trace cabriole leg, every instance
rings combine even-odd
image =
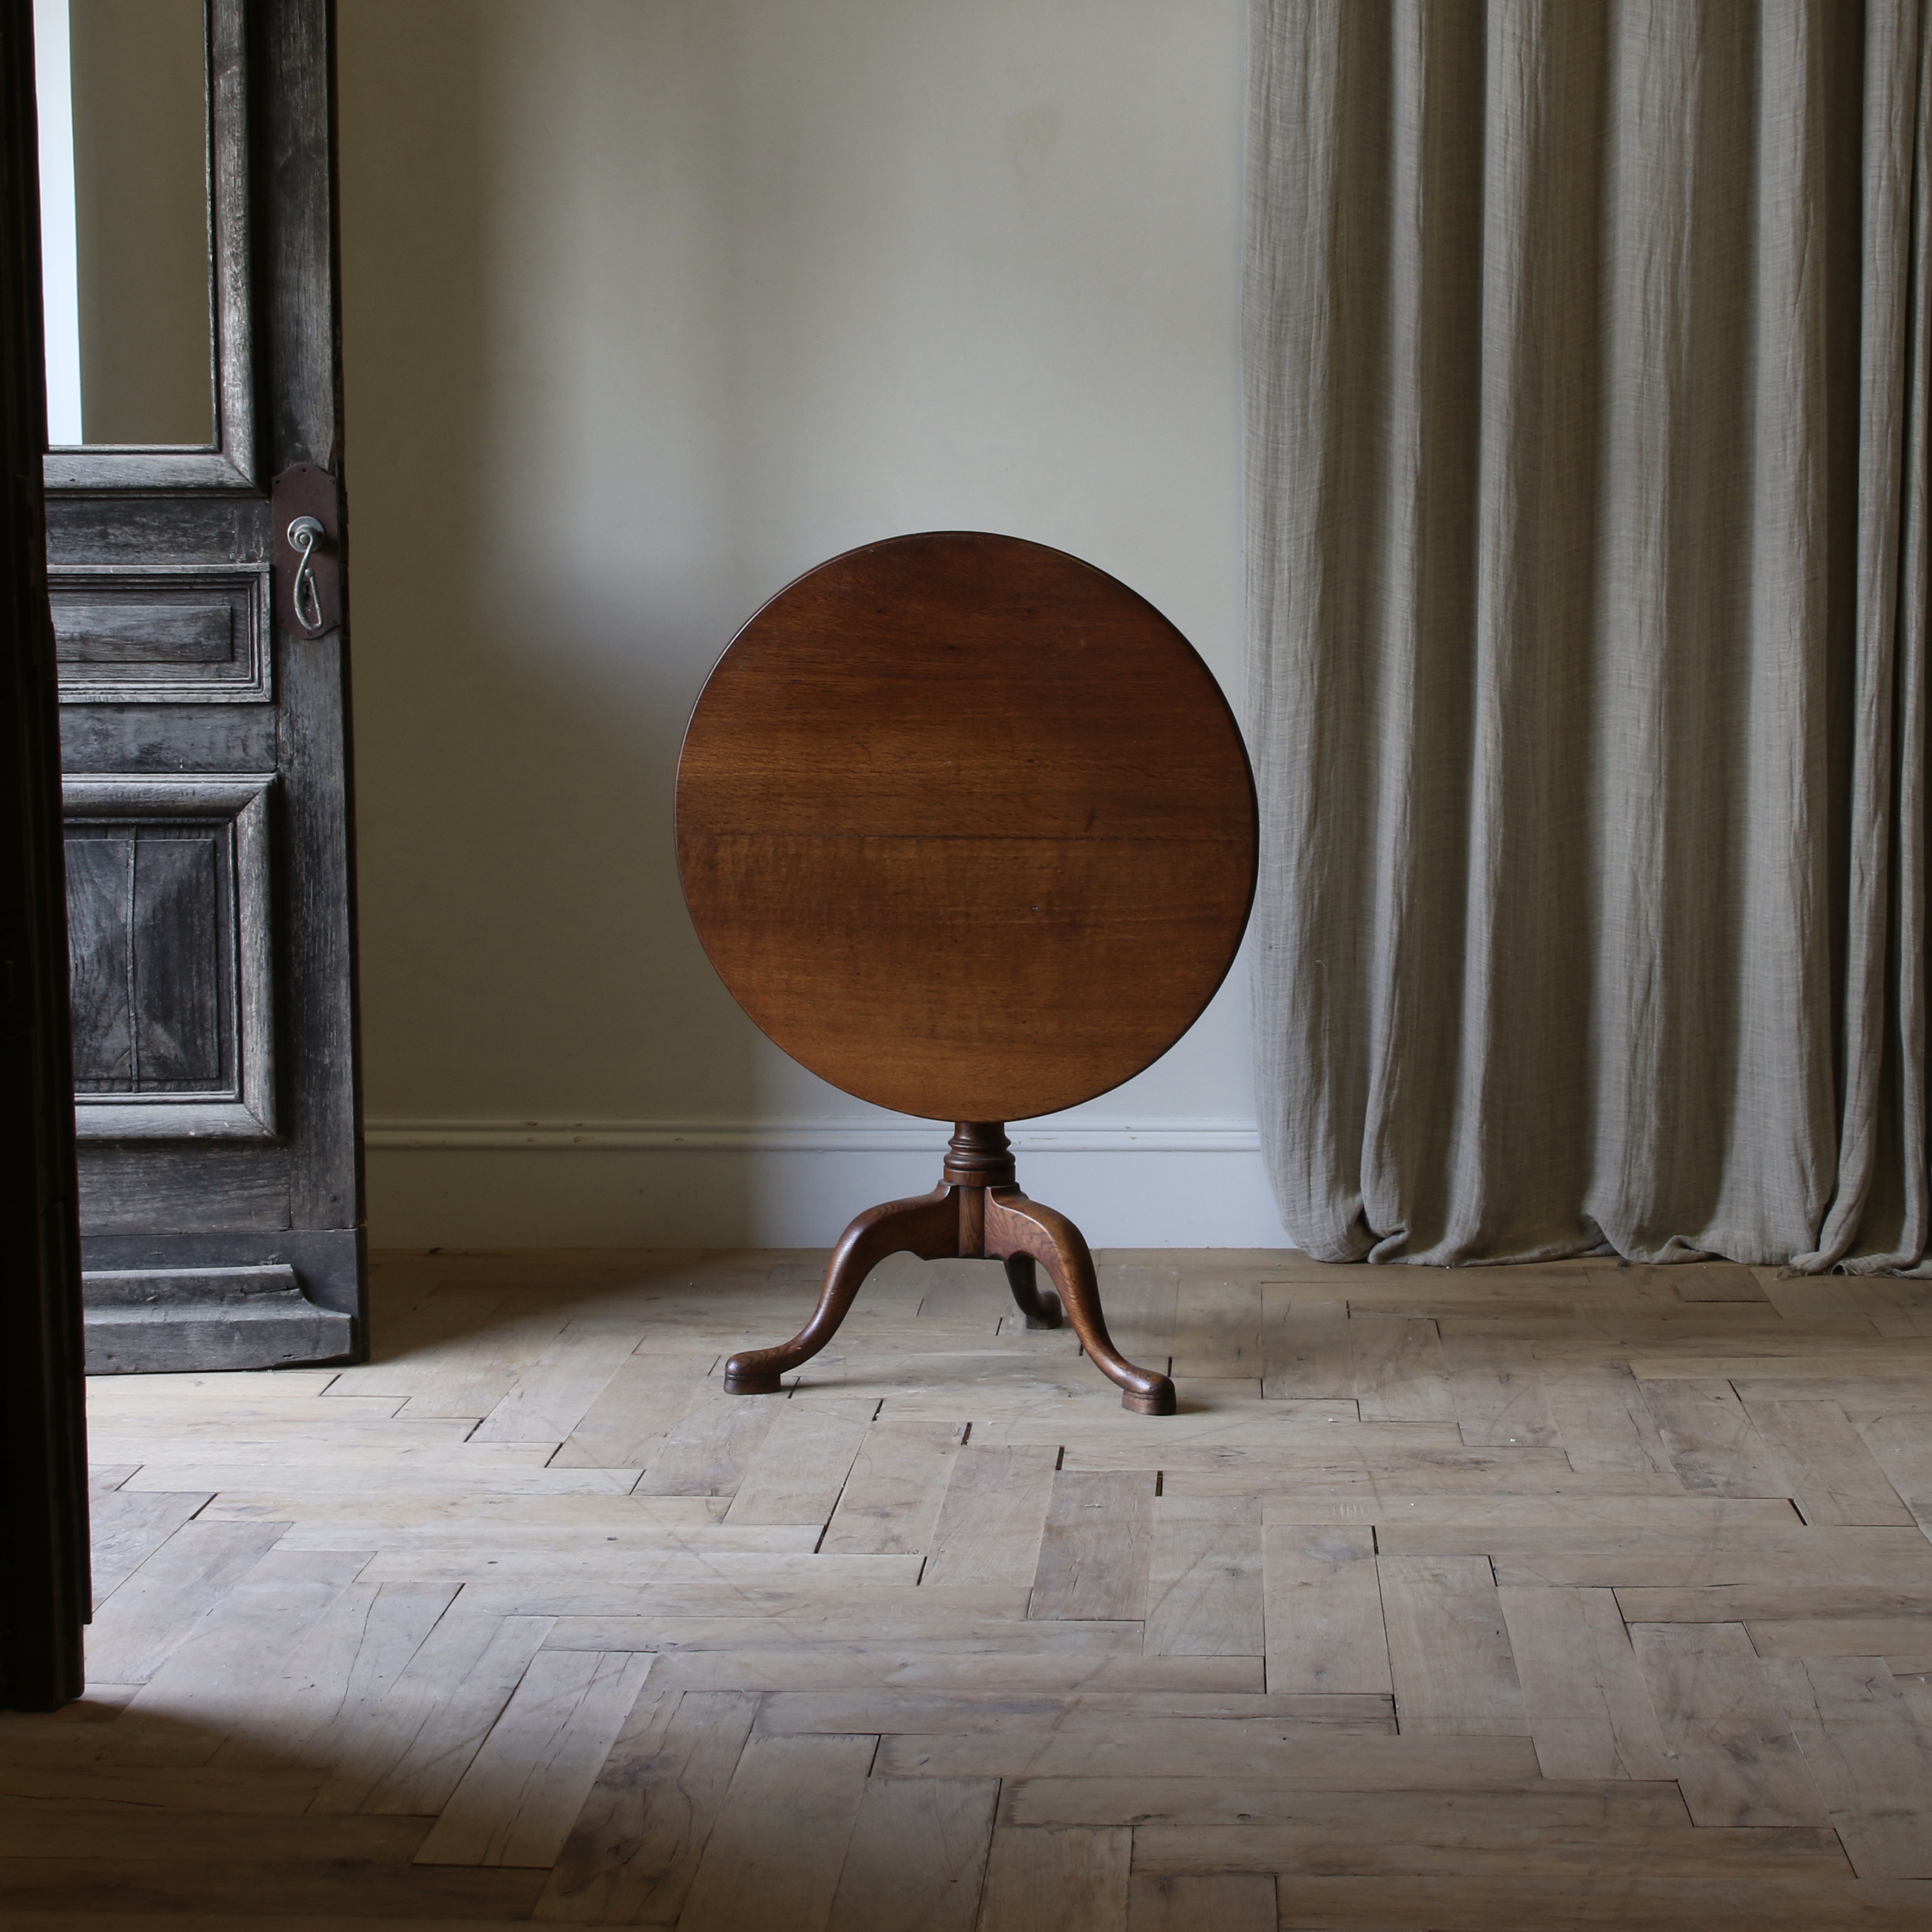
[[[1066,1216],[1028,1199],[1016,1186],[988,1189],[985,1214],[986,1252],[1002,1257],[1028,1256],[1047,1267],[1088,1357],[1123,1390],[1123,1406],[1136,1413],[1168,1416],[1176,1411],[1174,1387],[1168,1376],[1137,1367],[1120,1355],[1108,1334],[1090,1252],[1078,1229]]]
[[[817,1306],[806,1325],[790,1340],[776,1347],[735,1354],[726,1364],[724,1385],[728,1393],[748,1394],[776,1393],[782,1377],[821,1350],[839,1328],[866,1275],[881,1259],[904,1250],[926,1259],[953,1256],[958,1252],[958,1212],[952,1189],[942,1186],[928,1196],[888,1203],[868,1210],[850,1224],[834,1251]]]
[[[1015,1252],[1004,1258],[1004,1265],[1015,1302],[1024,1316],[1028,1330],[1050,1330],[1059,1328],[1064,1318],[1058,1299],[1050,1292],[1043,1292],[1039,1287],[1036,1262],[1030,1253]]]

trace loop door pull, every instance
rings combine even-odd
[[[322,524],[314,516],[304,515],[295,518],[287,527],[287,542],[300,558],[292,591],[292,604],[297,623],[308,635],[320,635],[325,628],[319,590],[311,565],[314,547],[326,536]]]

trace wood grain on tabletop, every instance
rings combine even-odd
[[[1047,547],[982,532],[938,532],[894,538],[831,560],[779,593],[753,618],[715,668],[692,716],[678,768],[676,841],[685,892],[701,942],[730,992],[771,1039],[821,1077],[876,1104],[928,1118],[1004,1121],[1058,1111],[1110,1090],[1152,1063],[1191,1025],[1224,976],[1246,928],[1258,839],[1253,788],[1238,728],[1211,674],[1179,632],[1146,601],[1101,571]]]

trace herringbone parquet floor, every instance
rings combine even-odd
[[[100,1599],[88,1702],[58,1716],[0,1719],[0,1924],[70,1932],[568,1922],[676,1925],[684,1932],[1510,1932],[1510,1928],[1925,1928],[1932,1910],[1932,1286],[1738,1268],[1323,1269],[1286,1252],[1103,1255],[1114,1330],[1136,1359],[1174,1368],[1184,1410],[1167,1420],[1126,1415],[1066,1333],[1025,1334],[994,1264],[890,1262],[836,1343],[782,1396],[725,1396],[722,1357],[788,1334],[811,1300],[821,1257],[777,1253],[389,1256],[378,1269],[378,1359],[348,1372],[108,1379],[92,1385]]]

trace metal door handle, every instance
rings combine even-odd
[[[292,601],[296,621],[308,634],[319,635],[324,628],[320,593],[311,568],[311,556],[316,545],[326,535],[323,524],[313,515],[302,515],[292,520],[286,531],[287,541],[300,559],[292,587]]]

